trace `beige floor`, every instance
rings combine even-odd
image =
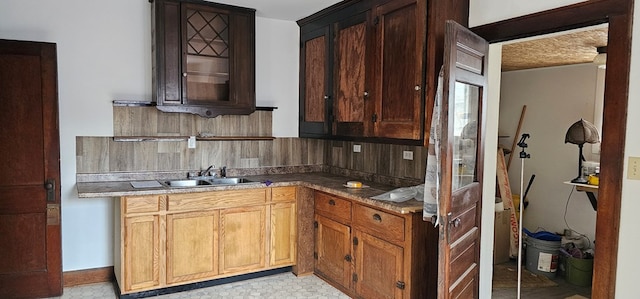
[[[314,275],[310,275],[301,277],[297,277],[291,273],[283,273],[275,275],[237,282],[216,286],[160,296],[150,298],[167,299],[202,299],[225,298],[233,299],[238,298],[246,299],[263,298],[283,299],[306,298],[327,299],[350,298]],[[66,288],[64,290],[63,296],[52,298],[73,299],[96,299],[117,298],[112,283],[100,283],[88,285]]]

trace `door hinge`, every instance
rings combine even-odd
[[[377,122],[377,118],[378,118],[377,114],[374,113],[372,116],[372,122],[375,122],[373,123]]]
[[[358,276],[355,272],[354,274],[353,272],[352,277],[353,282],[357,282],[358,280]]]
[[[318,222],[316,221],[314,221],[314,228],[318,228]]]
[[[401,281],[397,281],[396,283],[396,287],[402,290],[406,289],[405,288],[405,283]]]
[[[319,253],[315,252],[313,254],[314,259],[317,260],[318,258],[318,254]]]
[[[358,244],[358,239],[359,238],[355,237],[353,239],[353,245],[357,246]]]

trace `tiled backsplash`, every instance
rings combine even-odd
[[[297,138],[278,138],[270,140],[198,141],[195,149],[188,149],[186,141],[151,141],[129,142],[115,141],[110,137],[94,137],[79,136],[76,138],[77,168],[78,174],[121,172],[172,171],[178,170],[191,171],[205,168],[209,165],[226,166],[230,169],[317,165],[324,165],[326,170],[334,173],[374,181],[386,182],[393,185],[402,185],[418,183],[424,178],[427,149],[419,146],[413,146]],[[219,136],[271,136],[271,112],[259,111],[247,116],[227,115],[209,119],[183,113],[162,113],[151,107],[114,107],[114,136],[189,136],[203,133]],[[403,160],[403,151],[413,151],[413,160]],[[361,152],[355,154],[352,147],[356,144],[361,145]]]

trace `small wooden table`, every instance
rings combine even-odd
[[[575,186],[576,190],[578,191],[582,191],[586,193],[588,198],[589,199],[594,210],[595,212],[597,209],[597,198],[598,188],[600,188],[596,185],[593,185],[577,183],[573,183],[569,181],[565,181],[564,183],[566,184]]]

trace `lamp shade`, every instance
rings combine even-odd
[[[565,138],[565,143],[569,143],[574,144],[581,145],[585,143],[596,143],[600,141],[599,134],[597,128],[591,123],[582,119],[569,126]]]

